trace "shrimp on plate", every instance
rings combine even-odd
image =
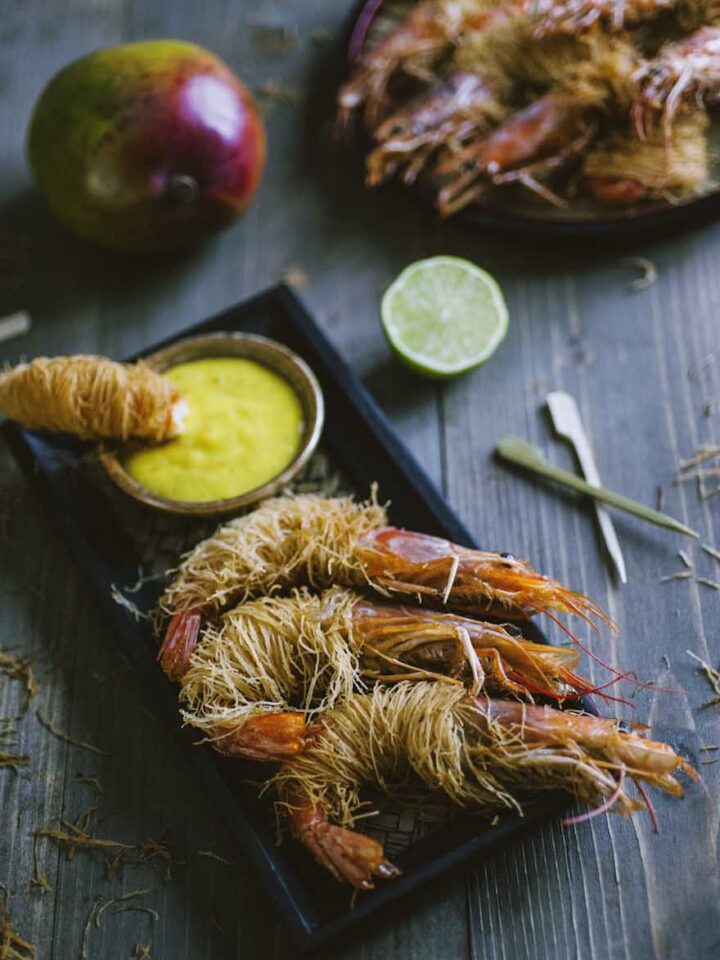
[[[525,8],[534,18],[536,35],[540,37],[557,34],[565,34],[576,35],[582,31],[600,26],[607,30],[617,31],[652,20],[678,4],[678,0],[525,0]]]
[[[478,74],[470,72],[456,72],[394,113],[378,127],[373,136],[377,144],[366,159],[367,186],[376,186],[397,173],[406,184],[413,183],[439,150],[456,149],[500,118],[504,112],[490,87]]]
[[[242,604],[224,614],[217,625],[206,626],[188,659],[172,661],[172,678],[179,681],[183,720],[203,733],[220,753],[270,760],[284,759],[306,749],[320,729],[313,718],[355,693],[374,685],[431,679],[468,689],[529,700],[538,695],[560,703],[596,691],[591,682],[577,675],[578,651],[531,642],[511,628],[427,609],[406,607],[366,597],[338,586],[317,596],[303,588],[286,597],[267,597]]]
[[[486,193],[489,186],[518,182],[556,204],[564,205],[541,181],[558,171],[566,169],[585,149],[595,136],[597,128],[592,112],[583,103],[574,101],[563,94],[552,92],[545,95],[514,115],[502,126],[485,137],[466,146],[438,166],[437,173],[445,182],[438,195],[437,206],[442,216],[447,216],[463,208]]]
[[[640,89],[632,108],[632,115],[638,136],[644,140],[651,139],[656,126],[660,124],[667,137],[671,136],[673,123],[682,110],[696,111],[699,105],[712,103],[720,99],[720,26],[704,26],[688,37],[662,46],[657,56],[639,69],[636,76]]]
[[[450,52],[465,30],[478,31],[510,14],[512,6],[494,5],[476,0],[423,0],[411,7],[407,16],[384,37],[363,52],[351,78],[342,87],[338,95],[338,120],[343,127],[355,112],[361,110],[366,129],[374,130],[386,116],[392,102],[389,89],[392,80],[400,75],[427,84],[436,82],[438,62]]]
[[[557,612],[575,614],[587,622],[611,623],[605,613],[590,599],[535,571],[529,563],[509,555],[467,548],[438,537],[388,526],[386,510],[374,500],[359,503],[350,498],[325,498],[311,494],[270,499],[255,510],[220,527],[214,535],[198,544],[186,557],[160,599],[158,612],[170,618],[158,656],[167,675],[173,676],[175,662],[184,664],[194,648],[203,619],[216,616],[237,602],[304,585],[317,589],[337,584],[374,591],[390,599],[401,599],[445,608],[479,618],[493,617],[503,620],[525,620],[540,612],[554,619]]]
[[[381,843],[352,829],[362,805],[363,786],[414,802],[424,792],[443,793],[458,806],[486,813],[509,809],[521,812],[528,799],[550,791],[563,791],[592,809],[569,822],[575,822],[613,809],[625,817],[640,809],[651,809],[645,784],[679,797],[683,791],[675,776],[679,770],[696,780],[695,770],[667,745],[647,739],[639,730],[625,730],[619,721],[515,701],[468,696],[467,692],[446,685],[419,683],[374,688],[369,694],[355,694],[322,717],[323,729],[309,749],[281,767],[271,783],[287,816],[292,834],[338,879],[361,889],[371,889],[376,878],[389,879],[400,871],[386,858]],[[628,792],[629,783],[636,783],[638,797]]]

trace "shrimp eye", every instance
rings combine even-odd
[[[396,136],[403,132],[403,128],[402,124],[398,123],[391,128],[390,133],[391,136]]]
[[[508,560],[514,560],[514,555],[508,552],[503,552],[501,553],[500,554],[501,558]]]
[[[627,721],[622,719],[618,721],[618,731],[624,733],[630,733],[632,730],[631,724]]]
[[[472,172],[476,167],[476,161],[473,159],[467,159],[463,165],[463,169],[468,172]]]

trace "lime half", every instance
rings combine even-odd
[[[468,371],[485,362],[495,351],[507,333],[508,311],[501,289],[490,274],[466,260],[449,256],[438,256],[415,262],[402,271],[384,294],[381,305],[382,324],[390,344],[400,359],[413,369],[430,377],[449,378]]]

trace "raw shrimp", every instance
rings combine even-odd
[[[503,115],[503,111],[488,84],[477,73],[457,72],[389,117],[373,134],[378,144],[366,159],[366,185],[375,186],[402,170],[401,180],[408,184],[413,182],[439,149],[456,149],[471,137],[481,132],[492,121],[496,121]]]
[[[475,616],[524,621],[540,611],[554,618],[554,612],[574,613],[586,621],[610,622],[602,610],[589,599],[536,572],[529,563],[506,554],[469,549],[440,538],[387,526],[386,510],[374,500],[358,504],[350,498],[324,498],[314,495],[270,499],[252,512],[226,524],[189,554],[159,601],[159,611],[171,618],[158,656],[167,675],[174,676],[173,662],[184,663],[195,643],[202,618],[220,613],[236,602],[306,584],[317,589],[335,584],[373,589],[389,598],[396,597],[443,606]]]
[[[430,610],[409,608],[367,598],[337,586],[318,596],[303,588],[286,597],[268,597],[245,603],[223,615],[218,626],[207,626],[187,663],[174,662],[174,677],[179,679],[183,720],[205,734],[220,752],[254,757],[274,760],[301,751],[318,731],[301,718],[312,717],[372,684],[431,679],[465,687],[473,693],[486,692],[529,699],[538,694],[560,701],[594,691],[591,683],[573,672],[578,660],[577,650],[532,643],[506,627]]]
[[[632,115],[638,135],[641,139],[650,139],[659,120],[667,137],[670,137],[674,120],[684,105],[696,110],[701,102],[710,103],[720,99],[720,27],[705,26],[698,30],[690,36],[662,47],[657,57],[646,64],[638,71],[636,77],[641,89],[632,107]]]
[[[514,115],[502,126],[483,139],[470,144],[439,165],[436,172],[447,181],[438,196],[437,205],[443,217],[455,212],[481,196],[491,184],[519,182],[550,200],[551,194],[539,181],[548,174],[567,167],[584,150],[595,135],[596,127],[592,112],[584,103],[572,100],[565,94],[553,90]]]
[[[385,859],[380,843],[350,831],[361,806],[361,788],[370,785],[397,798],[416,799],[426,791],[444,792],[456,805],[489,813],[505,808],[522,812],[524,801],[542,792],[560,790],[595,808],[583,818],[613,809],[625,816],[648,806],[643,782],[678,797],[683,791],[674,775],[679,769],[696,779],[696,772],[667,745],[646,739],[637,731],[625,732],[618,721],[510,701],[468,697],[464,691],[442,684],[402,683],[392,687],[376,687],[371,693],[354,695],[322,718],[324,729],[310,748],[282,767],[271,782],[289,819],[291,831],[334,876],[361,889],[371,889],[375,878],[393,876],[398,870]],[[627,792],[627,781],[637,782],[640,798]]]

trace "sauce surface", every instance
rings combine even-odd
[[[198,502],[235,497],[254,489],[276,476],[291,462],[299,449],[303,426],[303,410],[297,394],[283,378],[262,364],[244,358],[214,357],[180,364],[166,371],[164,375],[177,386],[189,407],[184,432],[177,438],[162,445],[130,451],[122,461],[131,476],[157,494],[180,501]]]

